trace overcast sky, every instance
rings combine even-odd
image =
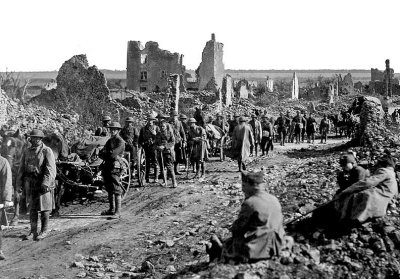
[[[184,63],[188,69],[195,69],[201,61],[201,54],[206,42],[210,39],[211,33],[215,33],[217,41],[224,43],[224,64],[227,69],[367,69],[373,67],[384,68],[384,62],[388,57],[396,72],[400,72],[400,0],[252,0],[239,1],[207,0],[196,1],[184,0],[111,0],[70,0],[66,1],[50,0],[0,0],[0,17],[2,29],[0,43],[0,71],[8,70],[19,71],[58,70],[64,61],[76,54],[86,54],[91,65],[95,65],[102,69],[126,69],[126,56],[127,40],[138,40],[144,43],[150,40],[159,42],[160,48],[184,54]]]

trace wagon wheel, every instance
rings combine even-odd
[[[137,176],[139,187],[143,187],[145,183],[145,179],[146,165],[147,162],[146,161],[145,153],[143,148],[139,148],[137,154]]]
[[[125,166],[126,172],[122,175],[121,176],[121,182],[122,194],[122,198],[124,198],[126,197],[130,187],[131,181],[131,173],[130,164],[125,158],[121,158],[121,159]]]

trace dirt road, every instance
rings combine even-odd
[[[18,226],[4,231],[4,251],[8,260],[0,262],[0,278],[99,278],[143,278],[152,274],[152,278],[160,278],[172,274],[203,268],[207,259],[204,244],[213,233],[222,236],[229,236],[229,227],[239,210],[242,199],[240,176],[235,162],[220,162],[212,160],[206,164],[206,178],[199,180],[186,179],[184,176],[179,179],[179,187],[175,189],[165,188],[155,185],[133,190],[123,202],[123,217],[118,220],[107,220],[98,216],[107,206],[105,197],[95,200],[62,208],[62,217],[51,219],[50,226],[52,230],[48,238],[42,241],[22,241],[21,236],[29,231],[29,221],[25,220]],[[323,162],[329,152],[324,151],[329,147],[340,144],[344,140],[329,140],[327,145],[289,144],[283,147],[276,145],[272,157],[257,157],[249,168],[265,168],[269,176],[270,191],[279,197],[288,219],[292,218],[297,203],[290,197],[294,195],[301,198],[300,190],[309,191],[315,181],[315,187],[327,186],[334,183],[331,176],[323,177],[319,176],[313,181],[311,176],[301,177],[305,172],[302,167]],[[329,197],[330,191],[325,191],[325,196],[315,197],[320,200]],[[72,218],[71,214],[80,215]],[[148,263],[141,267],[146,260]]]

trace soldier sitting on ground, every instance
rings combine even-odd
[[[355,158],[353,154],[348,154],[343,156],[340,160],[340,164],[343,170],[339,172],[337,178],[339,189],[336,194],[340,193],[341,192],[360,180],[364,180],[367,174],[366,170],[360,166],[358,166]]]
[[[216,236],[212,236],[211,241],[207,246],[206,250],[210,257],[210,261],[216,259],[220,259],[225,262],[253,262],[279,255],[283,248],[291,249],[294,240],[290,237],[286,237],[282,222],[283,218],[280,203],[276,197],[266,192],[266,185],[263,172],[242,172],[242,188],[245,198],[237,219],[233,223],[231,229],[232,237],[222,243]]]
[[[385,155],[378,160],[377,169],[375,173],[369,177],[358,181],[335,195],[331,201],[314,211],[312,218],[313,223],[318,227],[330,229],[337,231],[345,230],[361,224],[372,219],[382,217],[386,215],[387,206],[391,200],[398,192],[396,177],[394,170],[394,161],[390,155]]]

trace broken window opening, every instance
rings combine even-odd
[[[141,54],[141,64],[146,64],[147,62],[147,54]]]
[[[143,81],[147,81],[147,72],[146,71],[142,71],[140,74],[140,80]]]
[[[140,92],[146,92],[147,91],[147,87],[140,87]]]

